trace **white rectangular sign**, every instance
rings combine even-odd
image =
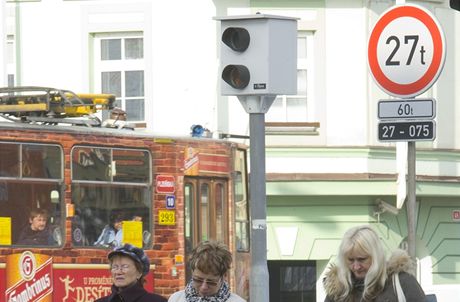
[[[405,100],[397,99],[393,100],[389,99],[387,100],[380,100],[378,103],[378,118],[381,119],[430,119],[434,118],[436,114],[435,109],[435,103],[434,99],[409,99]]]

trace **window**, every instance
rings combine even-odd
[[[235,170],[237,170],[234,181],[235,210],[235,225],[236,247],[238,251],[249,251],[249,231],[250,233],[249,224],[249,217],[248,198],[247,189],[246,156],[246,152],[242,150],[238,150],[237,155],[235,161]]]
[[[145,102],[144,79],[144,54],[142,33],[116,33],[114,34],[97,34],[95,40],[96,86],[99,87],[102,93],[111,93],[116,95],[116,99],[115,106],[119,107],[126,111],[128,121],[140,122],[145,120]],[[103,119],[108,118],[108,112],[103,112]]]
[[[62,244],[64,239],[62,231],[63,221],[61,210],[63,201],[61,189],[63,185],[63,156],[61,146],[41,144],[0,142],[0,221],[1,227],[0,246],[58,246]]]
[[[150,194],[151,156],[148,151],[135,149],[109,148],[81,146],[72,148],[72,200],[75,206],[75,215],[72,222],[72,241],[74,245],[79,246],[113,247],[126,243],[133,243],[140,242],[145,249],[151,245],[151,199]],[[131,224],[126,221],[136,221],[141,223],[139,228],[127,229]],[[135,242],[127,237],[128,232]]]
[[[7,45],[6,50],[7,48],[6,55],[7,70],[8,76],[7,74],[8,87],[13,87],[15,84],[16,63],[15,56],[15,46],[14,35],[7,34]]]
[[[303,32],[299,32],[297,42],[297,54],[298,58],[297,63],[297,95],[285,95],[277,96],[266,116],[267,122],[309,122],[312,118],[312,114],[309,110],[313,100],[313,64],[314,60],[313,55],[313,32],[307,31]]]
[[[316,265],[315,261],[267,261],[270,278],[270,301],[288,302],[299,301],[312,302],[316,302]]]
[[[208,178],[186,177],[184,187],[185,214],[184,219],[185,251],[188,256],[191,251],[199,242],[212,239],[221,241],[228,244],[228,201],[227,197],[228,193],[226,180],[218,178]],[[191,271],[188,265],[186,265],[186,279],[191,278]]]

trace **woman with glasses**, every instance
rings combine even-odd
[[[111,272],[113,280],[112,292],[109,296],[103,297],[95,301],[96,302],[166,302],[166,298],[159,295],[147,292],[142,285],[145,283],[145,276],[149,273],[150,265],[149,259],[144,253],[142,249],[133,246],[129,244],[122,245],[124,246],[116,248],[108,254]]]
[[[245,300],[235,294],[230,292],[229,284],[225,280],[226,275],[231,266],[232,256],[227,247],[222,243],[211,241],[204,241],[197,246],[192,252],[189,262],[192,272],[192,277],[186,286],[185,290],[178,291],[169,298],[168,302],[196,302],[200,301],[217,302],[245,302]]]

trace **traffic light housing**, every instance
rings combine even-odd
[[[258,14],[253,15],[218,17],[214,18],[221,21],[220,50],[220,78],[221,94],[238,96],[251,95],[281,95],[297,93],[297,18]]]

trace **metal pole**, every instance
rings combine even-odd
[[[416,203],[416,149],[414,141],[409,141],[408,144],[408,193],[406,207],[407,214],[408,234],[407,239],[409,256],[414,259],[416,255],[415,240],[416,221],[415,217]]]
[[[250,292],[250,302],[269,302],[269,280],[267,264],[267,250],[266,235],[267,231],[266,216],[266,196],[265,173],[265,113],[250,113],[250,184],[251,216],[252,220],[251,233],[251,240],[252,244],[251,253],[252,268],[251,269]]]

